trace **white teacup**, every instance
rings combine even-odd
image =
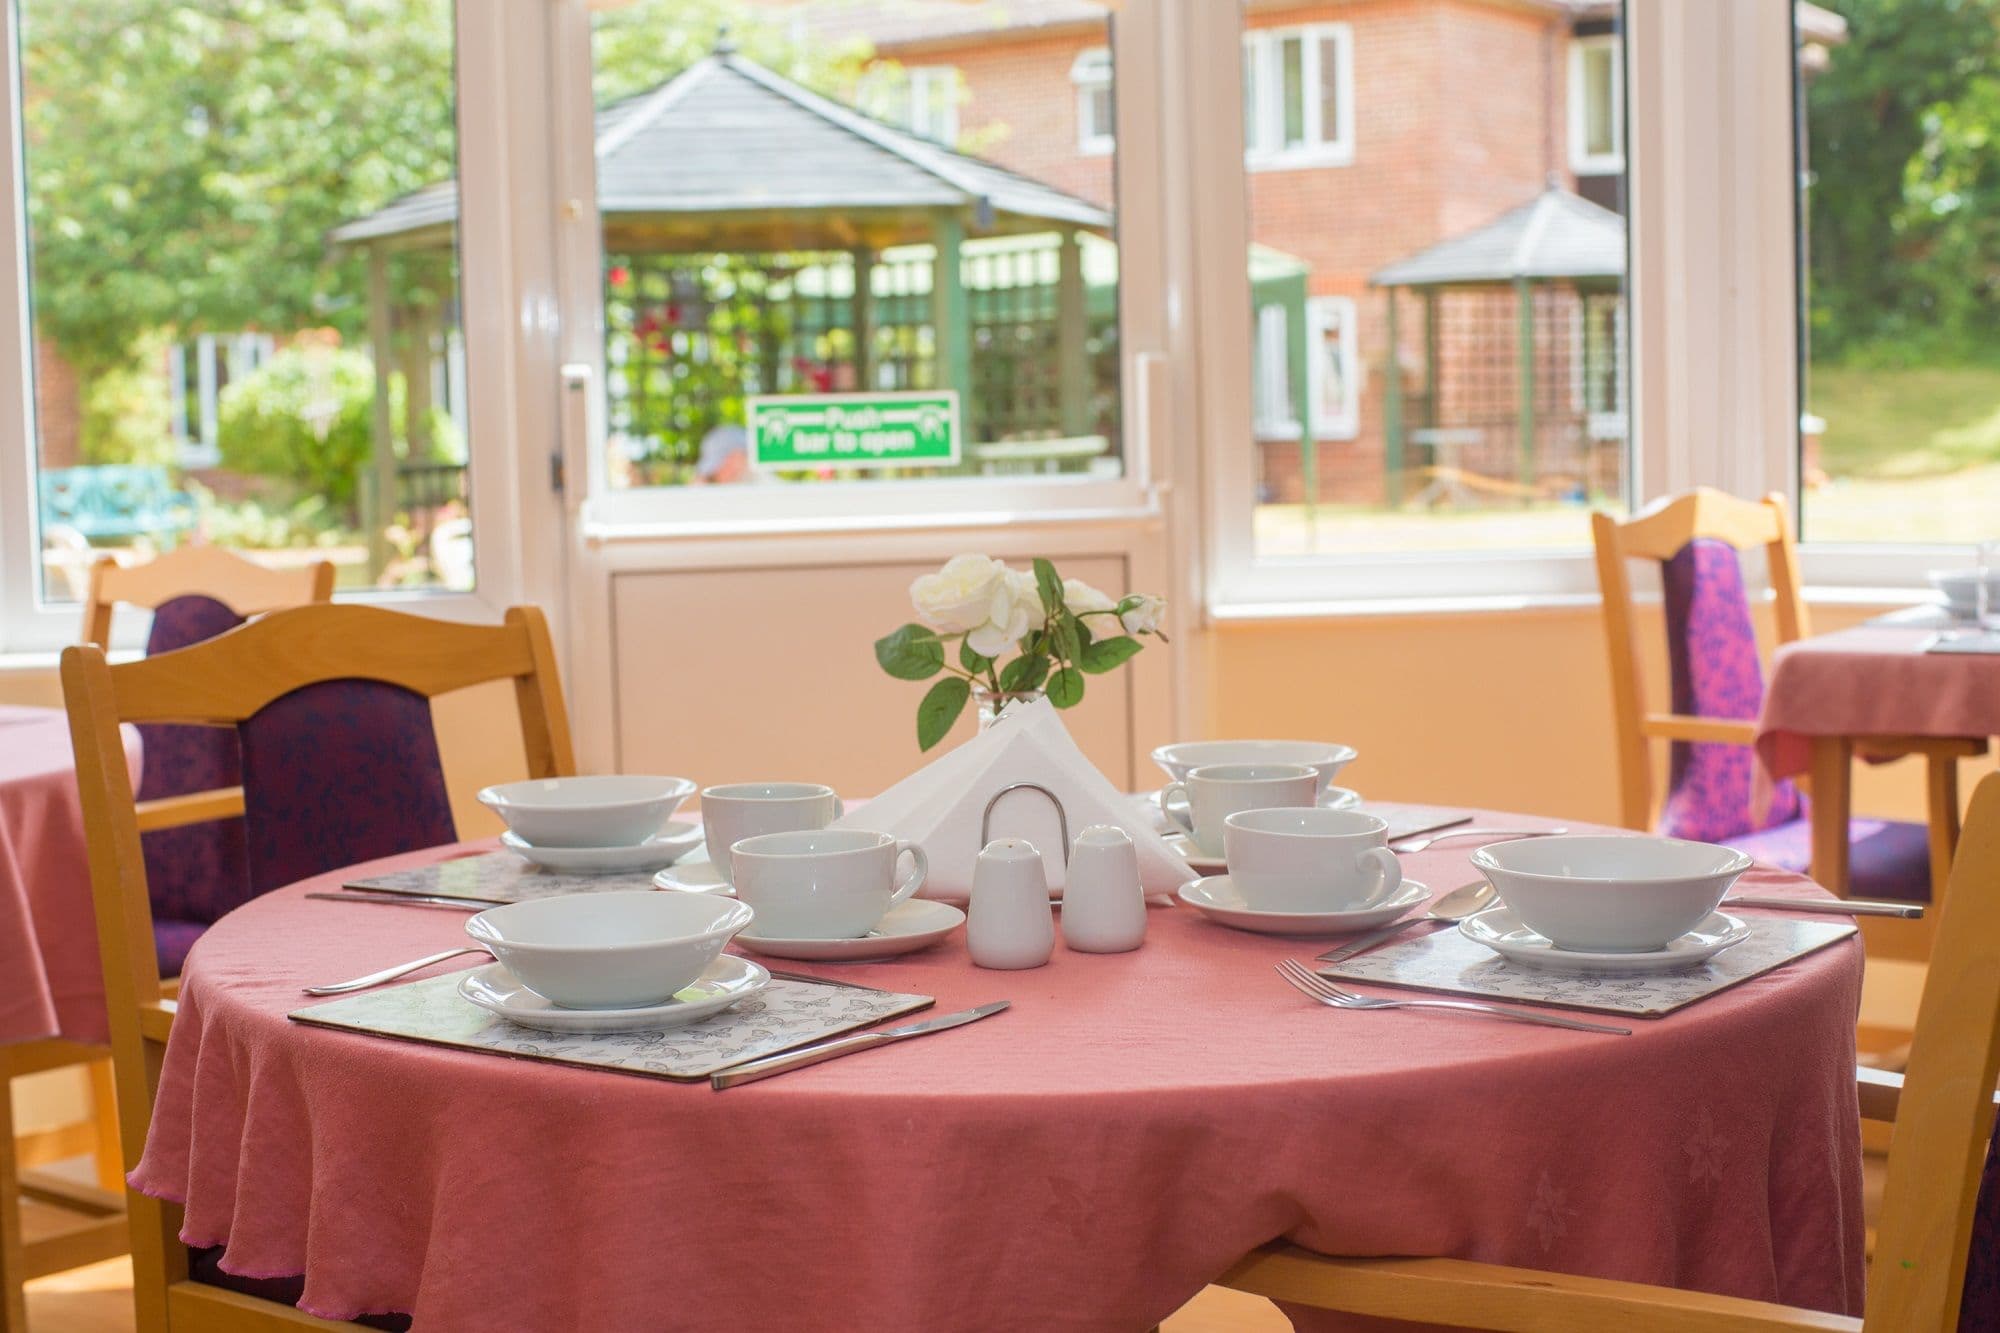
[[[1210,857],[1223,856],[1223,820],[1240,811],[1280,807],[1312,807],[1317,799],[1320,779],[1312,768],[1294,764],[1208,764],[1191,770],[1185,781],[1174,781],[1161,789],[1158,798],[1160,809],[1168,821],[1189,835],[1201,853]],[[1185,804],[1175,805],[1173,797],[1182,797]]]
[[[758,936],[775,939],[838,939],[864,937],[891,907],[911,897],[927,879],[928,861],[921,847],[882,833],[848,828],[762,834],[740,840],[731,847],[735,895],[755,911]],[[912,869],[899,879],[895,868],[904,853],[912,858]]]
[[[830,786],[790,782],[761,782],[714,785],[701,792],[701,813],[708,856],[724,882],[732,882],[732,846],[744,838],[771,833],[823,829],[845,812],[843,803]]]
[[[1364,909],[1383,902],[1400,889],[1403,877],[1399,860],[1386,846],[1388,824],[1377,816],[1351,810],[1265,808],[1234,813],[1225,819],[1225,849],[1231,882],[1252,909],[1283,912],[1326,912]]]

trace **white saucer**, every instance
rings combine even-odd
[[[510,831],[502,832],[501,843],[516,854],[550,872],[578,875],[597,875],[655,870],[672,864],[702,843],[703,835],[699,824],[675,820],[641,844],[618,847],[542,847],[530,844]]]
[[[1749,937],[1750,927],[1739,918],[1720,912],[1712,913],[1693,930],[1659,950],[1643,952],[1594,952],[1563,949],[1522,925],[1512,909],[1500,905],[1459,922],[1459,931],[1467,938],[1518,964],[1549,970],[1642,974],[1694,967]]]
[[[753,962],[724,953],[691,984],[661,1005],[621,1009],[581,1009],[560,1007],[521,984],[502,964],[495,963],[465,971],[457,988],[460,995],[472,1003],[517,1025],[551,1032],[596,1033],[670,1028],[689,1024],[719,1012],[763,990],[771,980],[768,971]]]
[[[736,944],[761,955],[807,961],[868,961],[908,954],[937,943],[966,920],[964,911],[947,903],[912,898],[890,909],[866,937],[837,939],[791,939],[762,937],[747,929],[735,935]]]
[[[1162,836],[1170,848],[1184,857],[1193,871],[1202,876],[1223,876],[1227,871],[1226,859],[1222,856],[1211,856],[1201,851],[1190,837],[1178,831],[1169,831]]]
[[[1207,877],[1179,888],[1177,898],[1220,924],[1257,933],[1293,936],[1341,934],[1376,928],[1389,923],[1429,898],[1431,890],[1423,883],[1406,877],[1398,890],[1380,904],[1363,909],[1321,912],[1278,912],[1250,908],[1226,874]]]
[[[678,864],[659,871],[652,879],[656,887],[665,890],[696,893],[715,893],[733,897],[735,888],[721,874],[713,862],[704,857],[700,859],[689,859]]]
[[[1158,805],[1159,789],[1136,795],[1132,799],[1147,809],[1152,819],[1152,824],[1156,831],[1171,836],[1185,836],[1177,825],[1170,821]],[[1321,795],[1317,804],[1324,809],[1356,809],[1363,803],[1359,793],[1349,788],[1330,786]],[[1186,808],[1183,802],[1178,808]]]

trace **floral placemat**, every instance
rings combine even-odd
[[[505,903],[572,894],[653,889],[653,871],[593,875],[562,874],[541,869],[509,851],[499,850],[449,859],[431,864],[344,882],[344,889],[392,894],[452,897],[476,901]]]
[[[546,1032],[514,1025],[469,1002],[457,992],[461,974],[454,973],[315,1005],[289,1014],[295,1022],[508,1056],[680,1081],[702,1081],[715,1071],[930,1007],[935,998],[775,979],[763,991],[712,1017],[680,1027],[591,1034]]]
[[[1509,962],[1450,927],[1441,927],[1321,969],[1329,977],[1491,999],[1499,999],[1641,1017],[1660,1017],[1855,934],[1855,925],[1745,912],[1741,918],[1750,927],[1750,936],[1701,965],[1679,971],[1644,974],[1542,970]]]

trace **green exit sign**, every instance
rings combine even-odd
[[[809,469],[828,467],[852,469],[948,466],[960,461],[959,397],[955,391],[761,396],[747,399],[751,463],[765,470]]]

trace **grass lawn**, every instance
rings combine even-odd
[[[2000,464],[2000,368],[1939,368],[1879,369],[1814,367],[1809,377],[1808,409],[1828,423],[1821,445],[1821,466],[1833,479],[1895,480],[1946,475],[1977,466]]]

